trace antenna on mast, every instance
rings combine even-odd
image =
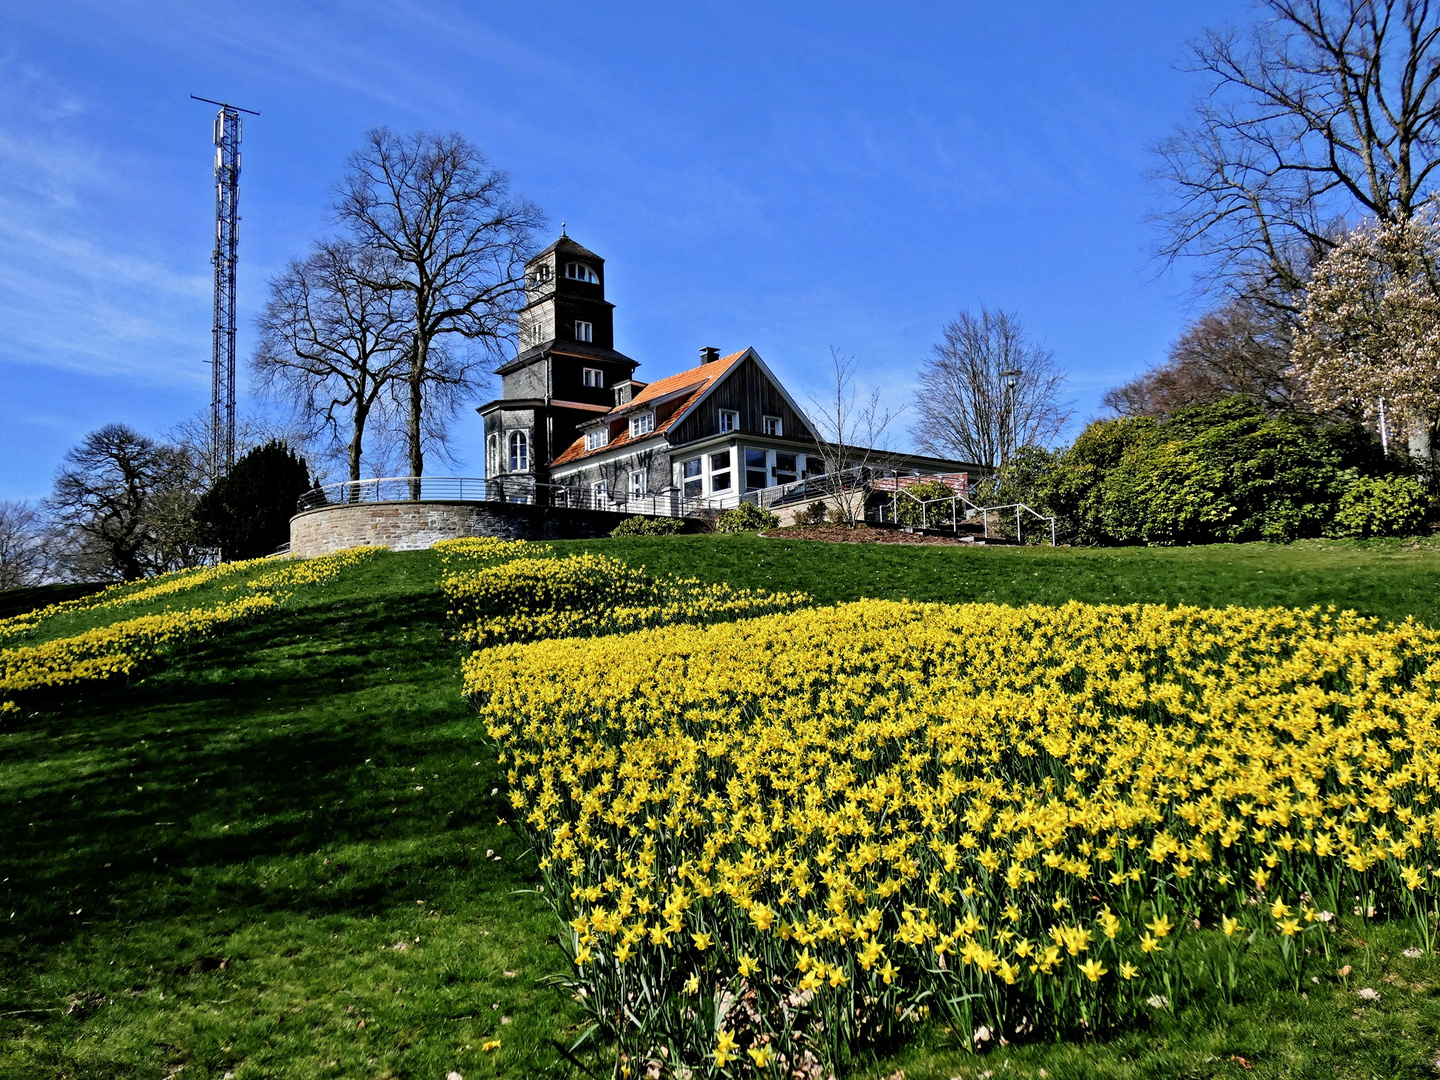
[[[238,232],[238,183],[240,170],[241,112],[259,116],[258,112],[190,94],[192,99],[220,107],[214,125],[216,196],[216,242],[212,259],[214,270],[214,297],[210,466],[215,476],[227,474],[234,463],[235,446],[236,346],[236,279]]]

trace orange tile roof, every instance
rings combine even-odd
[[[718,360],[650,383],[628,403],[610,410],[606,415],[612,420],[622,415],[635,411],[642,406],[685,390],[691,390],[665,420],[657,424],[653,431],[635,440],[631,439],[628,427],[604,446],[591,451],[585,450],[585,435],[581,436],[550,464],[555,465],[567,464],[585,457],[622,447],[632,442],[642,442],[663,434],[685,415],[693,403],[712,386],[730,372],[749,350],[745,349],[726,356]]]

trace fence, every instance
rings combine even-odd
[[[991,539],[991,515],[995,514],[998,531],[1001,514],[1015,513],[1015,541],[1023,541],[1023,514],[1048,525],[1051,545],[1056,547],[1056,524],[1054,516],[1045,516],[1022,502],[992,506],[980,506],[958,492],[948,497],[921,499],[905,488],[900,486],[892,495],[889,506],[888,522],[895,524],[917,524],[923,529],[949,529],[958,533],[962,525],[971,525],[979,516],[982,526],[982,536]],[[882,521],[887,521],[883,503],[880,508]],[[919,522],[914,520],[918,510]]]
[[[525,480],[427,476],[423,477],[393,477],[337,482],[309,490],[297,500],[297,513],[326,507],[385,502],[493,502],[595,510],[661,517],[696,517],[708,515],[712,508],[706,499],[685,498],[677,492],[649,495],[540,483]]]

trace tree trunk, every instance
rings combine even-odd
[[[409,405],[407,423],[407,432],[409,452],[411,500],[419,501],[421,493],[421,478],[423,472],[422,413],[427,358],[427,343],[418,335],[414,347],[414,356],[408,380],[409,388]]]

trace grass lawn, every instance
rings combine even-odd
[[[181,651],[144,680],[72,692],[0,730],[0,1077],[359,1077],[534,1076],[574,1070],[557,1050],[577,1037],[578,1012],[543,980],[560,969],[551,914],[537,894],[533,857],[504,825],[503,775],[459,692],[458,649],[447,641],[437,557],[427,552],[380,556],[297,598],[290,608]],[[938,600],[1337,604],[1386,618],[1440,623],[1440,546],[1375,543],[1116,551],[827,545],[746,536],[557,543],[612,554],[657,571],[751,586],[805,589],[824,602],[871,596]],[[1405,957],[1402,927],[1349,926],[1338,942],[1355,971],[1346,985],[1320,964],[1304,998],[1267,988],[1273,974],[1260,970],[1233,1005],[1156,1015],[1146,1027],[1085,1042],[1004,1047],[973,1057],[932,1029],[863,1072],[878,1077],[1083,1076],[1422,1077],[1440,1052],[1440,963]],[[200,590],[168,605],[204,603]],[[1381,993],[1368,1003],[1355,994],[1364,985]]]

